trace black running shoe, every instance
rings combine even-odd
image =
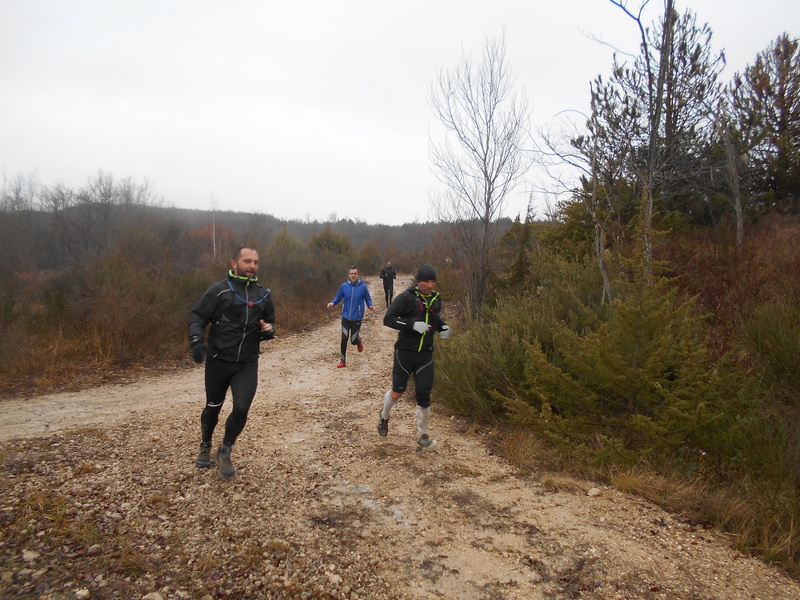
[[[235,474],[235,470],[232,464],[231,457],[231,446],[222,445],[215,455],[214,462],[219,467],[220,475],[224,478],[232,478]]]
[[[377,429],[380,436],[388,436],[388,420],[381,417],[379,421]]]
[[[427,434],[423,434],[418,440],[417,444],[420,450],[433,450],[437,445],[437,440],[431,440]]]
[[[205,445],[201,442],[199,452],[197,458],[195,462],[196,467],[201,468],[209,468],[211,465],[211,445]]]

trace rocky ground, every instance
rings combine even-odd
[[[339,318],[316,330],[263,343],[259,388],[247,426],[234,449],[235,479],[222,481],[215,469],[194,468],[203,398],[201,366],[166,376],[74,393],[0,401],[0,460],[5,477],[0,482],[0,599],[209,599],[226,598],[527,600],[573,598],[602,599],[798,599],[800,586],[777,569],[734,551],[729,536],[693,527],[640,499],[591,482],[552,476],[524,477],[487,449],[485,434],[433,405],[431,431],[440,442],[437,452],[416,452],[413,403],[405,398],[394,410],[389,437],[378,437],[376,424],[382,396],[389,385],[394,332],[382,325],[382,310],[364,319],[365,352],[349,351],[347,368],[337,370]],[[377,280],[369,281],[376,297],[381,296]]]

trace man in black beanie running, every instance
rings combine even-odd
[[[424,264],[419,267],[416,278],[417,283],[396,296],[384,316],[384,325],[399,331],[395,346],[391,389],[385,393],[378,426],[378,433],[382,436],[388,435],[388,423],[391,410],[405,392],[410,375],[414,374],[416,394],[416,418],[419,437],[417,443],[420,449],[434,449],[436,442],[428,436],[430,409],[430,399],[434,378],[434,333],[438,331],[442,339],[447,339],[452,331],[441,316],[441,300],[438,292],[434,291],[436,283],[436,270],[430,265]]]

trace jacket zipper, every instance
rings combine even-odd
[[[250,306],[249,293],[249,287],[245,284],[245,317],[244,322],[242,326],[242,336],[237,351],[237,357],[236,362],[240,361],[242,347],[244,343],[246,335],[246,327],[249,320],[249,310]]]
[[[428,303],[420,294],[419,298],[420,302],[424,309],[425,315],[425,323],[430,325],[429,320],[429,313],[430,307],[438,294],[431,294],[430,303]],[[428,332],[422,334],[418,348],[418,351],[422,351],[423,343]]]

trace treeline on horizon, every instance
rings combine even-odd
[[[0,292],[5,310],[0,318],[0,394],[100,381],[106,373],[138,366],[187,363],[185,331],[188,310],[199,295],[226,270],[231,248],[244,243],[259,248],[265,283],[275,291],[278,333],[311,327],[322,318],[325,303],[354,261],[366,274],[376,273],[387,257],[407,273],[424,261],[435,265],[454,336],[437,346],[436,400],[493,431],[492,441],[523,473],[563,470],[608,481],[621,490],[639,493],[684,516],[691,524],[720,527],[737,534],[737,547],[783,565],[792,574],[800,573],[800,230],[800,61],[797,41],[783,34],[724,90],[716,82],[721,63],[708,52],[708,28],[697,26],[689,12],[680,18],[669,6],[665,20],[647,30],[646,55],[628,64],[615,64],[609,79],[600,78],[592,85],[592,113],[583,132],[564,141],[584,176],[544,220],[490,221],[472,217],[390,227],[343,221],[324,223],[281,222],[265,215],[188,212],[156,206],[146,186],[101,173],[80,190],[32,185],[23,177],[4,194],[0,215]],[[646,92],[664,66],[661,102]],[[673,29],[668,46],[660,42],[667,24]],[[475,264],[487,269],[484,278],[469,270]],[[497,243],[481,244],[489,231]]]

